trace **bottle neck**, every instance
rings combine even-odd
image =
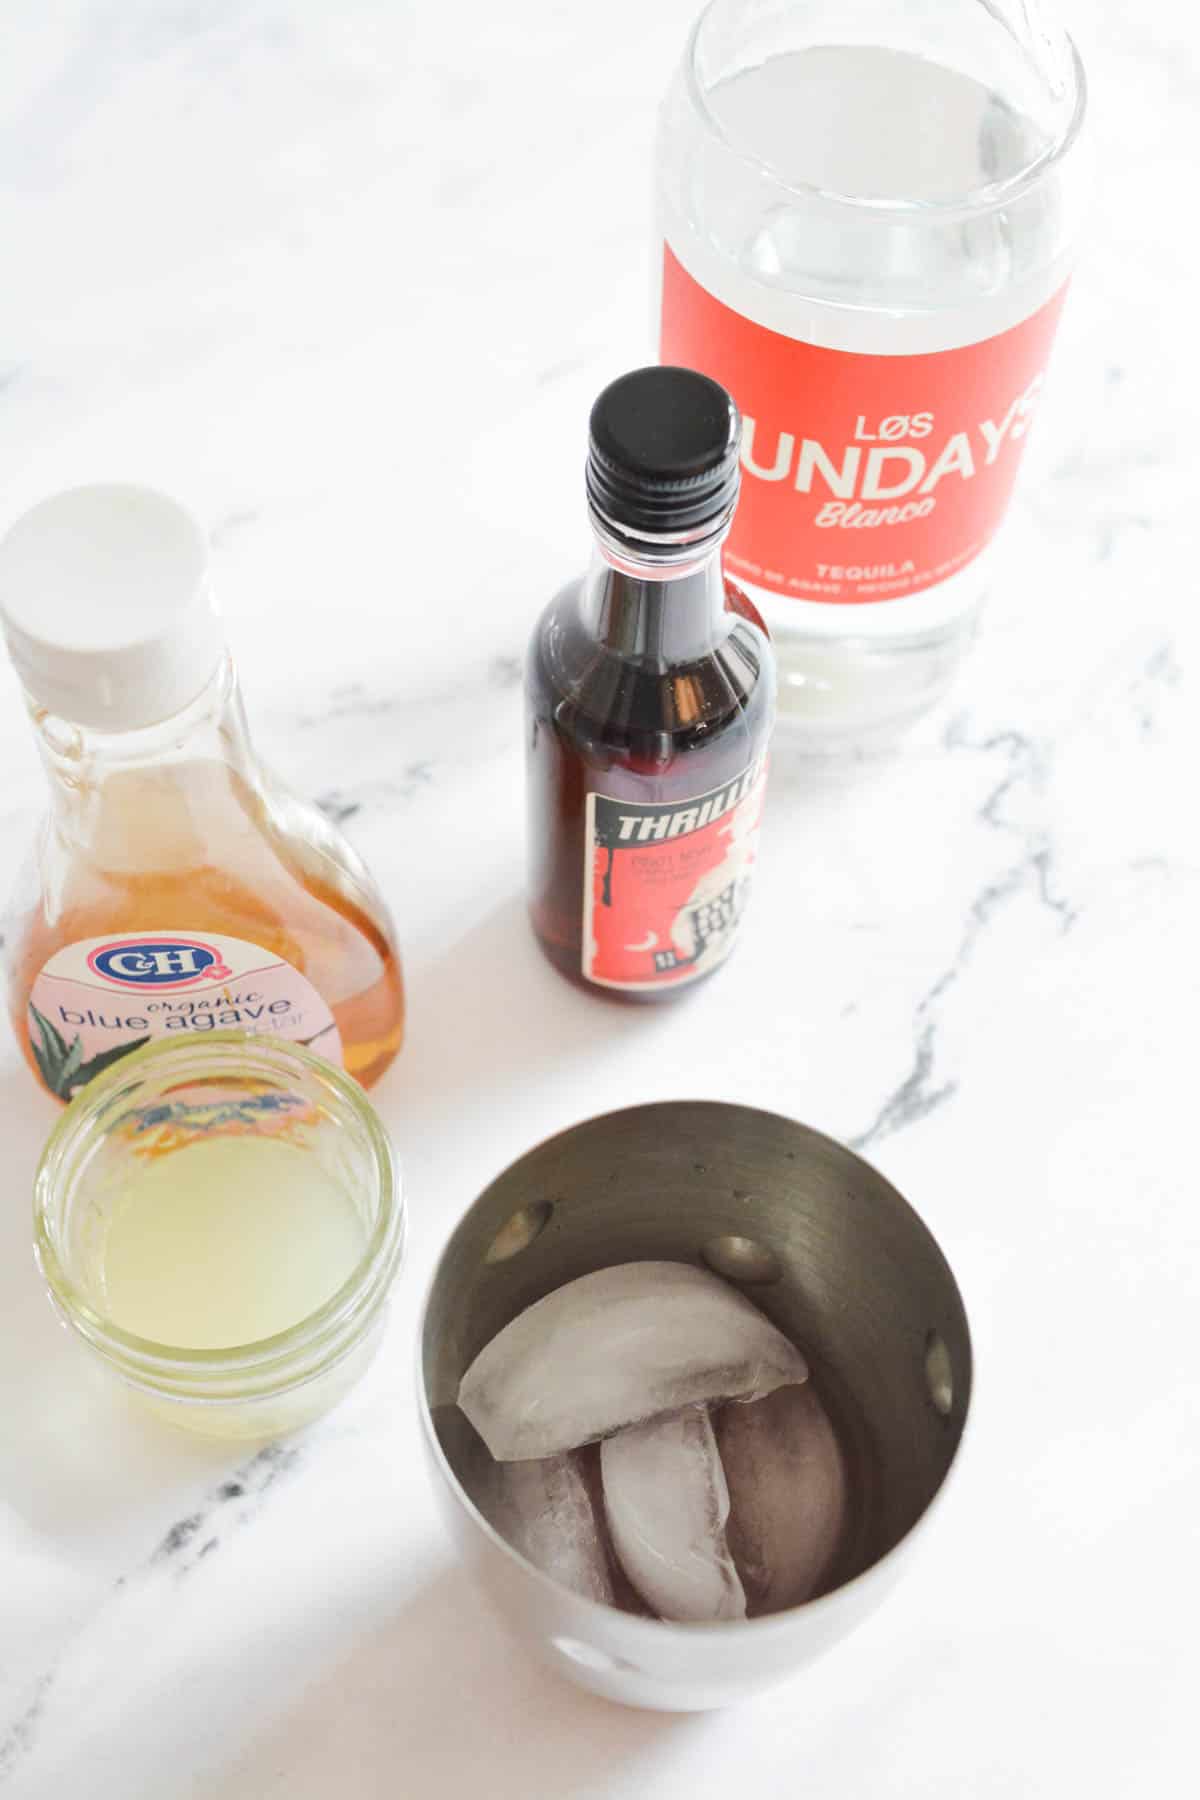
[[[614,654],[651,669],[701,660],[721,642],[729,630],[721,556],[722,536],[691,558],[671,564],[638,559],[599,535],[582,593],[585,621],[593,638]]]
[[[114,796],[159,789],[163,797],[179,789],[179,804],[186,808],[187,773],[203,767],[219,773],[223,770],[251,785],[257,780],[256,764],[246,725],[236,674],[230,657],[225,655],[204,690],[180,712],[149,727],[114,734],[90,729],[51,714],[30,701],[39,750],[49,783],[51,819],[60,838],[84,846],[101,834]],[[130,817],[137,812],[134,798]]]

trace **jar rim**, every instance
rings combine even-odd
[[[299,1043],[228,1030],[181,1042],[159,1041],[129,1053],[83,1088],[62,1113],[43,1148],[34,1180],[34,1253],[52,1301],[69,1325],[123,1376],[141,1386],[187,1398],[208,1398],[215,1383],[229,1398],[274,1395],[312,1377],[322,1366],[339,1360],[366,1329],[390,1287],[403,1255],[406,1217],[400,1172],[389,1136],[363,1089],[346,1073]],[[229,1071],[230,1051],[245,1061],[239,1071],[299,1069],[352,1115],[364,1133],[366,1153],[378,1179],[378,1211],[365,1246],[349,1275],[323,1304],[280,1332],[242,1344],[203,1349],[168,1344],[129,1332],[104,1316],[67,1269],[60,1253],[54,1221],[61,1184],[73,1178],[70,1155],[85,1143],[99,1120],[146,1065],[177,1063],[190,1072],[211,1061]]]
[[[1070,111],[1062,127],[1027,164],[1009,176],[945,200],[917,200],[855,194],[785,176],[776,165],[738,142],[728,131],[709,102],[708,92],[699,70],[701,38],[706,25],[723,0],[707,0],[689,34],[684,50],[683,71],[688,95],[706,130],[733,156],[766,177],[782,191],[824,206],[849,207],[862,214],[894,219],[899,216],[942,223],[981,215],[1008,205],[1039,183],[1064,156],[1079,137],[1087,110],[1087,80],[1080,54],[1072,37],[1064,31],[1062,38],[1069,73]]]

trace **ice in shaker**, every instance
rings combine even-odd
[[[578,1456],[570,1453],[537,1460],[493,1464],[478,1493],[478,1502],[491,1523],[522,1556],[562,1586],[593,1600],[613,1604],[614,1592],[599,1521]]]
[[[732,1504],[727,1538],[743,1580],[751,1616],[801,1604],[813,1596],[826,1581],[845,1534],[847,1514],[847,1479],[844,1459],[828,1415],[811,1384],[784,1387],[759,1402],[723,1406],[715,1416],[715,1435]]]
[[[703,1406],[690,1406],[606,1438],[600,1450],[606,1516],[616,1556],[635,1589],[662,1620],[700,1624],[746,1617],[746,1597],[726,1541],[725,1526],[730,1512],[730,1497],[708,1410]]]
[[[547,1458],[681,1407],[712,1400],[761,1396],[808,1378],[802,1354],[743,1296],[707,1271],[673,1261],[644,1261],[602,1269],[563,1286],[522,1312],[479,1353],[462,1379],[457,1401],[497,1461]]]

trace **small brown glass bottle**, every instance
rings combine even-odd
[[[532,926],[548,958],[563,974],[592,987],[639,1000],[667,997],[713,972],[729,953],[742,918],[755,851],[775,697],[774,661],[764,626],[752,604],[722,576],[720,554],[737,502],[740,421],[733,401],[715,381],[688,369],[652,366],[621,377],[602,393],[591,414],[587,493],[596,549],[590,571],[564,589],[543,613],[532,639],[526,670],[529,890]]]

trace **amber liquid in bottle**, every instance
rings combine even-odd
[[[5,920],[8,1003],[18,1041],[35,1075],[55,1097],[66,1101],[104,1070],[147,1043],[214,1031],[283,1035],[371,1083],[397,1054],[403,1030],[403,990],[387,909],[359,858],[337,829],[263,770],[249,740],[235,673],[211,592],[208,542],[196,521],[170,497],[129,483],[99,483],[50,496],[21,516],[0,541],[0,628],[25,693],[49,787],[49,812]]]
[[[587,798],[590,792],[667,807],[732,783],[763,756],[775,714],[773,668],[767,634],[753,605],[721,574],[719,544],[699,567],[681,574],[612,561],[601,548],[587,576],[567,587],[546,610],[532,638],[526,670],[529,893],[532,927],[547,957],[564,975],[593,992],[653,1001],[678,991],[674,988],[627,990],[595,986],[583,973]]]
[[[221,934],[248,942],[289,963],[318,991],[337,1023],[345,1069],[366,1086],[378,1079],[401,1047],[404,1021],[404,985],[386,911],[355,852],[318,812],[282,789],[258,765],[248,741],[233,671],[227,661],[209,688],[183,715],[151,729],[108,737],[35,713],[40,745],[51,781],[52,802],[26,892],[8,919],[8,1001],[16,1036],[35,1075],[42,1079],[30,1035],[29,999],[34,982],[55,951],[83,940],[141,933]]]

